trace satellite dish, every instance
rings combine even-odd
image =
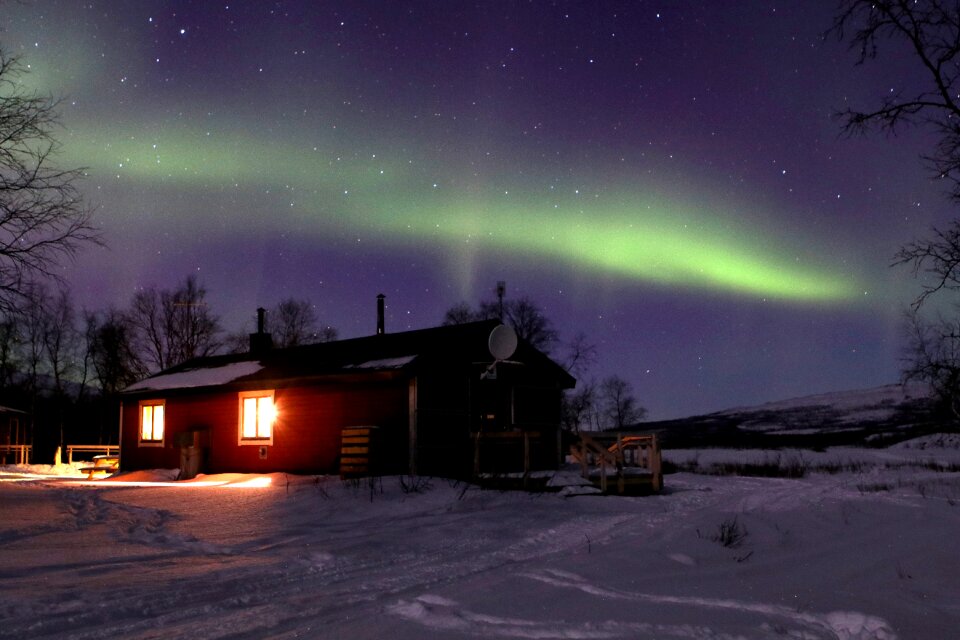
[[[511,327],[504,325],[499,325],[492,330],[488,339],[488,348],[491,355],[497,360],[504,360],[513,355],[517,347],[518,341],[517,335]]]

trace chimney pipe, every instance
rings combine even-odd
[[[266,310],[262,307],[258,307],[257,312],[257,334],[265,334],[265,316]]]
[[[266,330],[265,309],[261,307],[257,309],[257,332],[249,335],[250,354],[255,355],[261,355],[266,352],[271,350],[273,346],[272,337]]]
[[[385,332],[385,297],[382,293],[377,295],[377,318],[376,335],[383,335]]]

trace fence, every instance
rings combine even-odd
[[[15,464],[28,464],[32,455],[32,445],[20,444],[5,444],[0,446],[0,454],[2,454],[2,460],[5,465],[6,463],[6,458],[7,454],[11,453],[15,454]]]
[[[119,455],[119,445],[66,445],[68,464],[73,462],[73,454],[76,452],[92,452],[96,454],[111,456]]]

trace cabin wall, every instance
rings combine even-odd
[[[125,399],[123,411],[123,442],[121,462],[123,470],[157,468],[178,468],[180,464],[180,449],[177,445],[177,434],[200,430],[203,460],[201,468],[206,473],[283,471],[307,473],[339,473],[340,431],[347,426],[379,426],[381,453],[385,473],[403,471],[407,461],[408,398],[406,380],[280,388],[273,389],[277,417],[273,427],[273,443],[265,446],[265,457],[261,457],[261,446],[256,444],[239,444],[239,401],[237,392],[204,393],[166,397],[164,447],[138,446],[139,404],[137,399]]]
[[[498,365],[496,377],[480,378],[487,366],[482,364],[450,368],[442,375],[422,375],[417,378],[416,451],[417,471],[422,474],[462,477],[473,473],[478,457],[482,471],[509,472],[522,471],[526,457],[532,470],[556,469],[560,461],[559,437],[562,390],[556,386],[549,386],[538,373],[523,366]],[[515,433],[528,432],[534,434],[528,441],[529,447],[525,455],[523,438],[484,439],[478,456],[477,434],[500,433]]]
[[[416,435],[416,469],[419,474],[458,477],[469,475],[471,467],[470,423],[471,409],[471,394],[468,371],[447,371],[447,375],[423,374],[417,377]]]

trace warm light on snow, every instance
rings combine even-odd
[[[807,466],[804,478],[714,476],[685,472],[667,474],[664,493],[648,497],[594,498],[565,491],[560,494],[488,491],[440,479],[383,477],[350,484],[337,477],[228,473],[175,482],[177,469],[128,472],[93,482],[80,477],[69,465],[10,466],[0,469],[0,480],[32,475],[36,482],[0,481],[0,595],[5,636],[79,640],[92,635],[128,638],[249,636],[258,637],[443,638],[660,638],[678,640],[779,637],[846,640],[949,637],[959,623],[956,550],[943,543],[960,525],[960,439],[952,435],[921,438],[885,449],[843,447],[817,451],[665,451],[665,458],[678,467],[754,463]],[[555,474],[552,486],[574,488],[578,472]],[[740,530],[737,541],[725,545],[720,532],[733,521]]]
[[[225,486],[232,488],[262,488],[271,486],[272,482],[271,478],[267,476],[258,476],[260,477],[255,477],[248,480],[229,484]]]

